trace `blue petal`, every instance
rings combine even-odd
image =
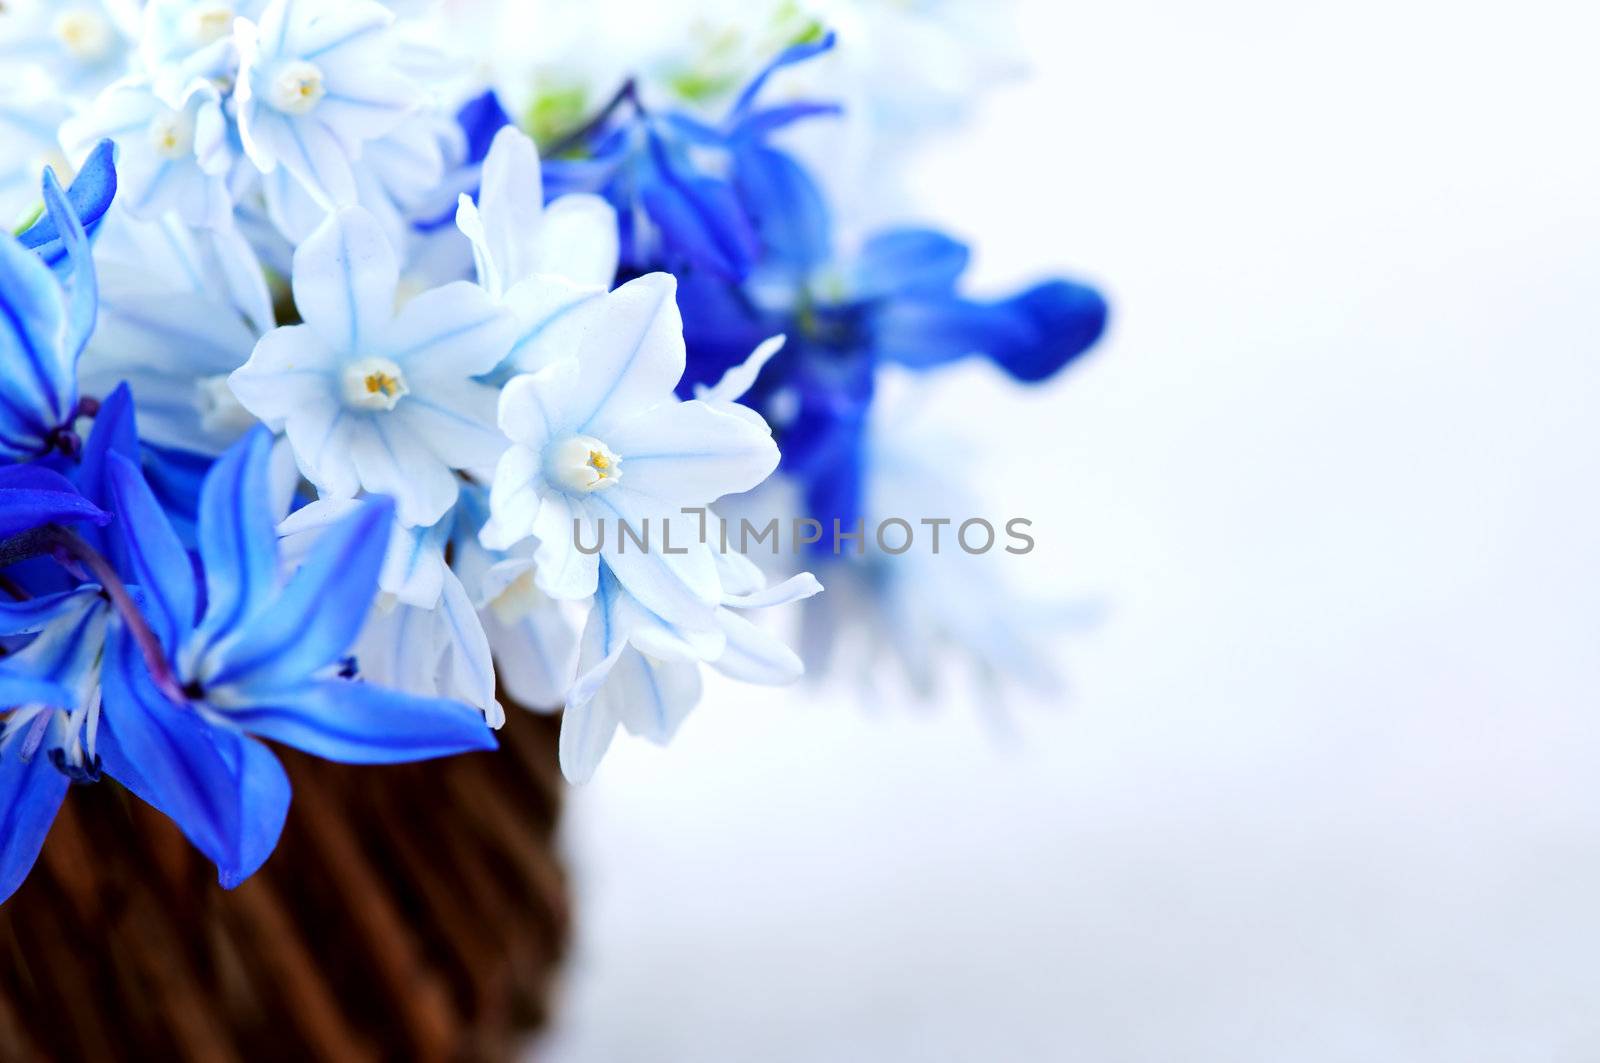
[[[91,237],[96,232],[116,193],[117,180],[114,162],[115,149],[111,140],[101,140],[91,152],[67,191],[67,199],[77,220]],[[55,220],[46,214],[18,237],[23,246],[34,249],[45,262],[53,267],[65,260],[67,252]]]
[[[989,350],[990,356],[1015,378],[1027,382],[1042,381],[1060,370],[1091,348],[1103,334],[1109,314],[1108,304],[1101,293],[1090,287],[1060,280],[1041,284],[1022,293],[1009,302],[1010,308],[1026,317],[1032,325],[1032,334],[1025,343]]]
[[[906,228],[878,233],[868,240],[853,265],[850,277],[850,295],[857,301],[877,300],[887,296],[906,294],[941,295],[950,292],[968,265],[971,253],[966,245],[937,230]]]
[[[124,456],[112,452],[108,457],[112,494],[125,546],[129,576],[145,590],[146,614],[156,634],[169,653],[174,652],[182,640],[193,630],[196,610],[196,586],[192,562],[138,468]]]
[[[50,432],[66,421],[75,400],[74,370],[61,345],[66,313],[62,289],[50,270],[18,242],[0,233],[0,382],[0,456],[29,457],[44,450]]]
[[[467,102],[457,111],[456,120],[465,135],[467,147],[466,163],[480,163],[486,158],[490,146],[499,130],[510,123],[510,119],[502,107],[495,92],[491,89]]]
[[[291,798],[291,786],[281,763],[265,745],[243,734],[221,728],[213,728],[213,736],[236,781],[239,798],[239,829],[232,864],[219,864],[219,883],[231,890],[257,871],[274,850],[282,832]]]
[[[129,634],[119,626],[109,640],[103,671],[104,697],[97,749],[106,771],[134,793],[173,820],[196,847],[223,870],[240,870],[244,864],[241,825],[248,820],[241,807],[243,792],[236,768],[240,757],[235,735],[209,724],[195,708],[175,705],[156,691]]]
[[[75,369],[77,358],[94,329],[98,305],[98,292],[95,269],[89,239],[78,217],[68,202],[52,169],[46,167],[43,180],[43,191],[47,217],[57,226],[65,252],[67,269],[56,267],[66,280],[68,291],[68,327],[64,352]]]
[[[62,476],[42,467],[24,465],[0,467],[0,540],[49,523],[70,523],[88,521],[103,525],[111,518],[91,502],[80,495],[72,483]]]
[[[754,264],[759,252],[757,237],[734,190],[728,182],[689,172],[671,157],[660,137],[650,136],[649,179],[639,193],[646,212],[661,231],[663,250],[669,264],[687,263],[701,266],[732,282],[743,280]]]
[[[35,863],[69,786],[67,777],[55,768],[41,750],[27,761],[21,760],[19,747],[15,745],[0,754],[0,903],[9,898],[21,884]]]
[[[733,183],[769,257],[802,281],[811,271],[831,257],[831,226],[827,204],[810,174],[789,156],[764,146],[750,145],[734,154]]]
[[[785,67],[808,60],[833,48],[836,41],[836,33],[829,31],[816,40],[795,44],[780,53],[748,83],[731,109],[729,120],[730,124],[740,122],[749,111],[757,97],[773,73]]]
[[[203,639],[212,640],[230,631],[255,614],[277,588],[278,551],[270,501],[269,467],[271,436],[265,427],[258,426],[232,447],[213,465],[201,488],[198,539],[206,586],[206,611],[197,631]]]
[[[228,684],[272,690],[294,687],[341,658],[364,624],[377,584],[393,518],[393,504],[386,498],[373,498],[348,517],[326,530],[270,608],[248,622],[226,649],[219,667],[207,680],[207,686]]]
[[[1085,352],[1101,336],[1108,312],[1104,299],[1091,288],[1055,280],[1035,287],[1009,299],[987,304],[954,296],[896,299],[885,305],[874,317],[875,342],[880,357],[917,369],[931,368],[970,355],[986,355],[1019,380],[1031,382],[1043,380]]]
[[[368,683],[328,678],[294,690],[279,692],[262,704],[228,709],[228,718],[248,732],[279,741],[328,760],[360,764],[399,763],[495,748],[496,742],[481,713],[461,702],[415,696]]]
[[[112,507],[107,455],[115,452],[134,462],[138,462],[139,446],[132,396],[127,383],[118,385],[102,402],[83,450],[74,478],[80,492],[100,507]],[[125,548],[117,529],[89,528],[82,533],[89,545],[111,560],[119,570],[126,570]]]

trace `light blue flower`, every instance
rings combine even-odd
[[[601,297],[609,289],[617,271],[619,248],[615,211],[603,198],[585,194],[567,194],[545,205],[538,152],[531,139],[511,125],[498,131],[483,164],[478,202],[462,193],[456,216],[457,226],[472,242],[479,284],[517,316],[519,332],[507,366],[517,372],[534,372],[572,353]]]
[[[235,95],[244,150],[263,173],[284,165],[318,203],[329,209],[356,203],[357,186],[352,164],[363,144],[392,131],[424,102],[420,89],[395,65],[389,28],[395,16],[373,0],[271,0],[257,24],[242,20],[235,24],[241,63]]]
[[[120,382],[129,381],[138,395],[142,437],[156,445],[218,455],[258,421],[233,395],[227,376],[246,362],[259,337],[274,326],[272,303],[260,264],[248,240],[235,228],[191,230],[172,214],[155,221],[136,221],[118,207],[111,210],[95,248],[100,294],[99,322],[82,356],[78,378],[85,393],[104,397]]]
[[[9,0],[0,11],[0,62],[5,65],[8,80],[31,68],[42,72],[60,92],[77,97],[89,97],[126,72],[134,41],[138,35],[139,8],[136,0]]]
[[[42,88],[32,88],[21,83],[0,88],[0,139],[6,146],[0,153],[0,227],[11,232],[37,209],[39,201],[39,175],[47,165],[65,173],[70,165],[58,144],[59,125],[68,117],[69,109],[56,92]]]
[[[801,573],[770,589],[758,569],[738,555],[718,555],[724,585],[716,614],[717,628],[709,633],[683,629],[646,608],[626,591],[607,565],[602,567],[595,601],[582,637],[576,682],[568,696],[558,745],[563,774],[575,784],[588,781],[613,740],[617,727],[661,745],[668,743],[701,696],[700,662],[706,662],[733,678],[764,685],[785,685],[800,677],[804,669],[799,658],[778,639],[739,614],[745,610],[782,605],[817,594],[823,588],[810,573]]]
[[[698,522],[682,511],[752,488],[770,475],[780,457],[765,426],[700,401],[678,402],[673,390],[684,369],[682,326],[674,299],[675,283],[669,275],[653,274],[631,281],[603,298],[575,358],[511,380],[501,395],[499,425],[512,442],[495,471],[490,497],[491,517],[480,536],[485,546],[502,550],[533,534],[540,541],[536,555],[538,587],[555,598],[585,598],[596,592],[601,556],[631,593],[652,610],[687,626],[709,629],[719,592],[712,550],[699,539]],[[628,550],[620,540],[624,523],[638,535],[654,535],[653,548]],[[577,535],[586,544],[603,543],[598,555],[578,549]]]
[[[147,666],[125,624],[116,626],[108,648],[104,676],[106,706],[98,745],[108,770],[138,795],[173,818],[191,840],[217,864],[223,884],[233,886],[258,868],[277,842],[289,799],[288,781],[274,755],[250,734],[282,742],[325,758],[350,763],[389,763],[431,758],[495,745],[481,714],[457,702],[418,697],[336,677],[338,666],[365,620],[384,555],[392,507],[384,500],[369,500],[351,517],[327,530],[298,569],[284,581],[268,499],[269,434],[259,428],[224,456],[206,477],[200,499],[199,554],[204,576],[203,614],[192,564],[138,469],[119,454],[110,458],[114,498],[128,546],[128,566],[142,592],[148,624],[159,640],[182,700],[175,702]]]
[[[129,77],[109,85],[86,110],[62,125],[61,142],[71,158],[82,158],[102,139],[111,138],[118,146],[119,203],[135,218],[152,220],[174,211],[189,225],[225,228],[231,223],[233,204],[227,181],[235,158],[218,90],[206,80],[195,81],[170,107],[146,77]]]
[[[77,359],[94,328],[97,303],[95,275],[87,236],[51,170],[46,170],[43,187],[48,216],[64,245],[71,268],[70,282],[66,288],[39,255],[12,237],[0,233],[0,341],[0,459],[26,460],[56,449],[72,449],[76,437],[70,435],[78,404],[76,373]]]
[[[147,0],[142,16],[138,53],[144,72],[148,75],[158,93],[176,106],[196,78],[225,83],[233,80],[238,60],[233,36],[236,17],[255,18],[265,0],[234,3],[223,0]]]
[[[354,670],[361,678],[415,695],[455,699],[481,710],[493,728],[504,722],[504,712],[496,696],[496,675],[488,639],[463,582],[446,561],[445,552],[455,522],[454,513],[431,527],[394,526],[379,577],[380,592],[352,649]],[[289,560],[304,553],[330,528],[360,509],[362,502],[346,499],[322,499],[296,510],[279,525],[280,547]]]
[[[286,431],[301,469],[323,496],[352,497],[361,489],[394,497],[401,520],[408,525],[434,525],[454,504],[460,487],[453,470],[489,470],[507,444],[493,424],[497,392],[473,378],[494,368],[510,348],[516,323],[475,285],[459,281],[418,295],[395,313],[398,261],[375,219],[359,207],[334,213],[294,254],[294,300],[306,324],[275,329],[260,340],[246,365],[230,376],[231,387],[244,406],[274,429]]]

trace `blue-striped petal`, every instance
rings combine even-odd
[[[278,551],[270,498],[269,469],[271,434],[263,427],[255,428],[221,457],[206,475],[200,494],[198,541],[206,581],[207,607],[197,633],[202,640],[209,640],[237,627],[260,609],[277,588]]]
[[[190,558],[138,468],[124,456],[112,452],[108,457],[112,495],[126,550],[129,575],[145,590],[145,615],[170,655],[194,628],[196,605],[195,575]]]
[[[21,758],[19,744],[0,753],[0,903],[9,898],[21,884],[35,863],[69,785],[67,777],[56,769],[41,749],[26,761]]]

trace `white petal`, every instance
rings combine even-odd
[[[495,656],[499,679],[509,698],[528,709],[553,710],[561,705],[566,690],[574,678],[576,666],[577,635],[558,608],[542,608],[533,611],[513,625],[502,624],[491,610],[483,610],[480,615]]]
[[[631,648],[620,656],[594,700],[596,704],[604,703],[630,733],[663,745],[670,741],[683,721],[699,701],[701,694],[701,679],[698,665],[676,661],[654,660]]]
[[[711,548],[697,541],[698,520],[665,508],[629,490],[625,481],[611,490],[591,494],[584,500],[591,513],[604,517],[604,540],[601,553],[626,590],[650,610],[674,626],[691,631],[710,630],[714,625],[712,613],[722,593]],[[625,523],[644,536],[648,528],[649,550],[642,550],[622,536],[620,524]],[[672,554],[665,551],[664,536],[671,538]]]
[[[598,195],[568,194],[557,198],[545,207],[542,225],[530,272],[559,276],[578,285],[603,291],[609,289],[616,276],[619,256],[619,240],[615,209]]]
[[[808,598],[821,592],[824,588],[814,575],[808,572],[802,572],[774,586],[744,594],[726,594],[723,599],[725,605],[741,609],[764,608],[779,606]]]
[[[440,462],[453,469],[493,469],[507,446],[507,440],[494,425],[498,396],[494,388],[470,379],[433,381],[407,395],[389,416],[403,426],[403,430],[421,440]]]
[[[581,286],[553,275],[536,274],[524,279],[505,293],[503,303],[517,316],[518,334],[506,361],[515,372],[535,372],[559,361],[576,359],[581,351],[584,339],[597,319],[606,313],[605,289]]]
[[[698,384],[694,390],[696,398],[709,402],[734,403],[752,387],[766,364],[785,344],[787,335],[779,334],[762,341],[744,362],[727,370],[717,384],[709,388]]]
[[[353,424],[344,461],[353,462],[362,488],[373,493],[387,495],[394,500],[399,520],[406,525],[431,525],[437,522],[456,501],[459,485],[449,468],[432,454],[424,440],[405,430],[403,423],[384,413],[363,415],[351,414],[344,418]]]
[[[511,124],[497,132],[483,165],[478,204],[484,227],[486,249],[504,288],[508,288],[533,272],[536,260],[534,252],[539,242],[543,209],[542,178],[537,150],[531,139]]]
[[[490,500],[490,517],[480,532],[480,540],[485,547],[496,550],[506,549],[531,535],[541,506],[540,484],[542,480],[538,453],[524,446],[514,444],[500,456],[491,485]]]
[[[599,555],[577,550],[574,534],[581,534],[585,546],[592,545],[599,531],[590,513],[573,506],[565,496],[551,493],[543,501],[533,524],[533,531],[539,542],[535,557],[537,565],[536,581],[539,589],[556,599],[583,599],[595,594],[599,576]]]
[[[571,430],[572,424],[565,414],[569,395],[577,380],[578,368],[574,361],[563,361],[534,373],[513,377],[505,386],[500,396],[497,414],[497,426],[510,439],[539,452],[556,434]]]
[[[625,486],[661,500],[682,505],[701,505],[726,495],[747,491],[764,481],[778,465],[779,452],[771,437],[742,418],[698,400],[658,408],[625,424],[602,438],[621,458]]]
[[[292,284],[296,305],[305,320],[335,350],[358,357],[367,345],[383,336],[393,315],[398,276],[396,255],[376,220],[361,208],[348,208],[331,215],[295,252]]]
[[[335,356],[314,330],[303,324],[275,329],[259,340],[246,363],[229,376],[229,386],[242,405],[276,431],[282,430],[289,419],[299,416],[303,428],[313,413],[328,418],[338,401],[335,392]]]
[[[718,619],[726,638],[726,648],[723,654],[713,662],[713,667],[735,679],[770,686],[786,685],[798,679],[804,672],[804,666],[799,657],[779,639],[728,609],[719,610]]]
[[[579,376],[571,397],[572,422],[587,433],[606,440],[609,432],[639,413],[672,398],[672,391],[684,371],[685,353],[681,320],[675,300],[676,280],[668,274],[656,273],[637,278],[603,297],[604,310],[586,334],[579,356]]]
[[[580,705],[568,704],[562,718],[559,742],[559,760],[563,774],[570,783],[580,785],[590,780],[609,747],[615,734],[617,722],[610,705],[591,700]]]
[[[479,286],[460,280],[422,293],[408,301],[400,310],[376,347],[404,369],[415,390],[421,390],[415,385],[441,379],[459,380],[489,372],[507,355],[516,331],[516,319],[508,312],[494,305]]]

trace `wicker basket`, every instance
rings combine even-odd
[[[262,870],[235,891],[219,889],[213,869],[167,820],[109,781],[72,789],[31,877],[0,912],[0,1059],[107,1060],[484,1060],[509,1058],[522,1037],[541,1026],[568,931],[567,894],[553,839],[562,793],[556,755],[558,719],[510,709],[499,750],[413,765],[359,768],[333,764],[279,748],[295,792],[282,842]]]

